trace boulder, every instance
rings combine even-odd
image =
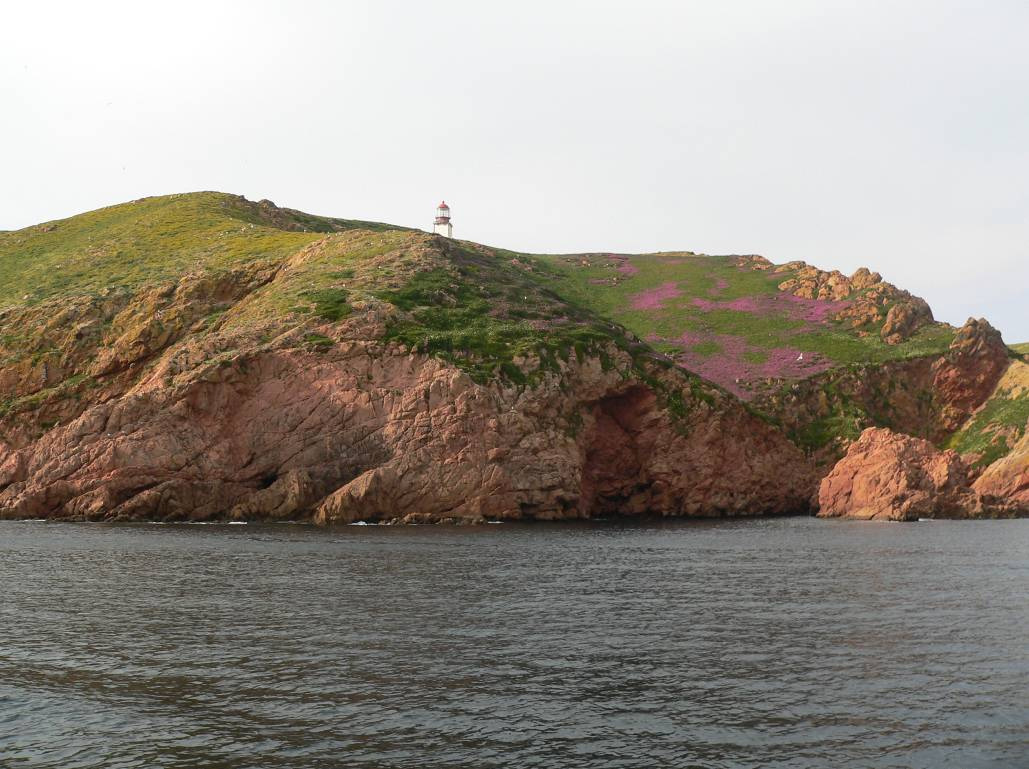
[[[978,495],[969,488],[970,469],[960,455],[953,451],[941,451],[928,441],[897,433],[884,428],[868,428],[821,482],[818,497],[820,517],[837,517],[884,520],[916,520],[920,518],[962,518],[986,515]]]
[[[909,338],[921,327],[933,321],[933,316],[929,305],[919,297],[910,296],[892,305],[888,311],[883,325],[880,331],[881,338],[888,344],[897,344]]]

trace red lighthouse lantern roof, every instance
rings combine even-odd
[[[443,209],[448,209],[449,211],[449,207],[444,201],[439,204],[438,208]]]

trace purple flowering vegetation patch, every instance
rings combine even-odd
[[[673,356],[680,365],[721,386],[743,399],[748,399],[754,395],[746,386],[749,381],[770,378],[802,378],[830,369],[833,363],[821,355],[791,347],[762,348],[750,345],[743,337],[706,332],[688,331],[676,339],[647,338],[648,340],[676,344],[682,351]],[[715,345],[721,350],[713,355],[709,350]]]
[[[723,291],[729,287],[729,282],[723,278],[718,278],[715,285],[707,291],[710,296],[719,296]]]
[[[692,299],[692,304],[704,312],[715,310],[731,310],[758,315],[777,315],[796,320],[819,324],[825,323],[834,315],[849,307],[852,303],[848,301],[841,301],[808,299],[785,293],[780,293],[767,296],[749,296],[727,301],[715,301],[697,297]]]
[[[639,268],[633,264],[628,258],[622,257],[620,263],[616,269],[620,273],[631,277],[639,273]]]
[[[675,282],[666,282],[654,288],[646,290],[636,294],[631,297],[631,308],[637,310],[648,310],[663,309],[665,301],[681,296],[681,292],[678,288]]]

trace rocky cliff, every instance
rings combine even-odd
[[[576,518],[613,514],[716,516],[810,512],[821,480],[863,426],[884,424],[943,443],[957,435],[978,436],[985,403],[1007,396],[1008,351],[989,325],[976,320],[957,331],[933,322],[927,306],[864,269],[849,278],[796,263],[777,267],[757,257],[709,257],[695,254],[530,256],[372,223],[318,217],[214,192],[147,199],[0,236],[0,516],[103,520],[292,519],[324,523],[378,520],[406,522]],[[1005,431],[1004,451],[992,443],[991,463],[1011,451],[1009,464],[981,475],[982,490],[972,490],[975,458],[931,458],[929,444],[891,459],[894,474],[930,463],[932,479],[944,465],[956,493],[1001,506],[1022,496],[1020,432]],[[861,440],[832,475],[832,490],[884,463]],[[856,507],[835,490],[823,496],[824,514],[852,514]],[[907,517],[916,504],[881,500],[885,517]],[[950,506],[950,487],[931,499]],[[859,514],[866,516],[875,496],[867,493]]]
[[[529,388],[506,383],[477,384],[462,370],[434,358],[379,343],[338,337],[325,349],[313,349],[296,333],[264,345],[224,338],[217,353],[187,344],[168,350],[136,384],[18,448],[0,448],[0,507],[7,516],[101,519],[313,518],[320,522],[392,519],[408,521],[583,517],[609,512],[678,515],[745,515],[804,511],[814,478],[801,453],[778,432],[719,392],[695,388],[672,372],[661,372],[651,381],[632,375],[630,358],[616,349],[606,364],[598,357],[573,358]],[[679,396],[674,411],[661,404],[672,392]]]

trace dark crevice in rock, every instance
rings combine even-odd
[[[632,498],[644,493],[650,484],[646,466],[648,457],[639,442],[643,418],[656,407],[656,397],[650,389],[635,385],[627,390],[601,398],[592,408],[593,423],[586,438],[581,487],[580,507],[588,515],[613,514],[626,511]]]

